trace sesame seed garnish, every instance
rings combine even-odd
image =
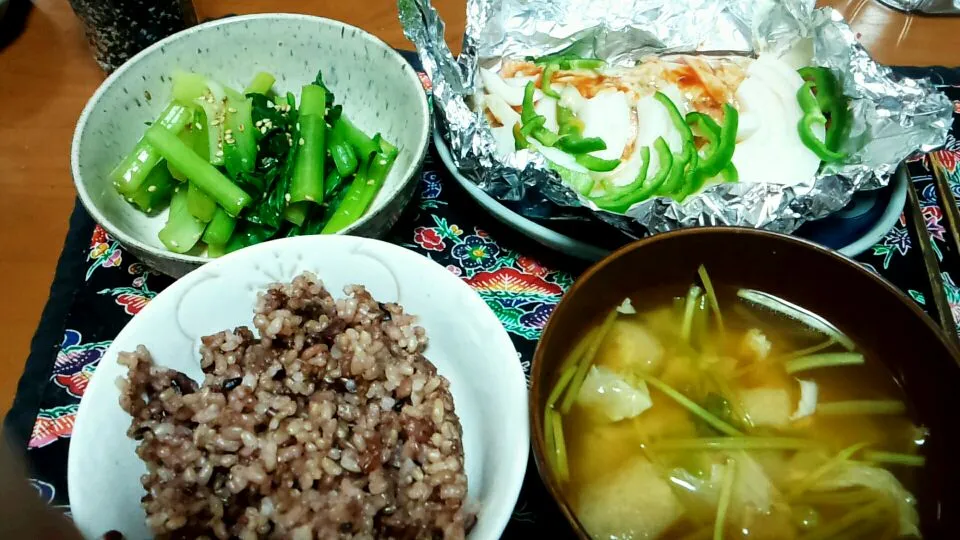
[[[302,146],[306,143],[305,142],[304,138],[301,137],[298,142],[300,146]]]
[[[288,193],[286,193],[284,197],[286,202],[290,202],[291,198],[291,195]]]
[[[267,107],[270,108],[274,108],[275,106],[273,102],[268,101],[267,103]]]
[[[154,192],[157,190],[157,186],[156,185],[152,185],[147,188],[148,193],[149,192]]]
[[[265,127],[261,127],[260,129],[261,133],[266,134],[268,131],[269,130]]]
[[[260,128],[263,124],[263,120],[259,120],[255,122],[255,127]]]

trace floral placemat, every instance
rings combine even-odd
[[[119,244],[94,223],[78,203],[51,292],[14,405],[5,422],[5,433],[25,449],[33,484],[46,501],[68,512],[66,465],[69,442],[79,401],[103,354],[123,326],[173,280],[151,270],[122,249]],[[494,311],[514,341],[523,370],[528,373],[537,340],[551,312],[584,265],[577,261],[551,252],[505,228],[483,211],[450,177],[432,149],[423,168],[418,197],[387,239],[435,260],[470,285]],[[960,299],[958,254],[951,250],[931,174],[932,162],[942,163],[956,196],[960,196],[960,145],[952,136],[946,149],[914,160],[909,165],[920,199],[927,233],[931,236],[942,264],[945,287],[955,318],[960,317]],[[930,287],[911,221],[904,214],[897,225],[873,248],[857,258],[862,264],[893,282],[927,310],[931,311]],[[524,537],[537,533],[563,537],[571,534],[540,481],[531,458],[525,485],[505,536]],[[944,70],[939,76],[960,113],[960,85],[950,86],[958,78],[955,71]]]

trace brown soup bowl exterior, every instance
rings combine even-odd
[[[784,235],[751,229],[706,226],[660,234],[625,246],[587,270],[566,294],[550,318],[538,346],[532,368],[532,385],[529,403],[534,457],[543,481],[580,537],[588,538],[546,462],[543,423],[546,399],[559,374],[559,367],[567,353],[588,329],[628,295],[660,286],[678,287],[676,295],[683,295],[687,283],[694,281],[699,264],[705,265],[714,284],[759,289],[806,308],[827,319],[852,338],[866,354],[881,359],[907,394],[910,417],[928,427],[931,434],[921,450],[927,461],[918,478],[916,494],[924,538],[956,538],[960,524],[960,353],[935,323],[913,301],[888,282],[848,258],[810,242]]]

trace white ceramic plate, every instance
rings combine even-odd
[[[813,239],[849,257],[857,256],[878,242],[893,228],[900,216],[905,203],[908,178],[901,167],[893,176],[884,196],[879,196],[874,192],[867,192],[861,201],[819,222],[811,222],[811,226],[818,228]],[[547,247],[585,260],[596,261],[608,255],[610,251],[553,230],[524,217],[510,209],[489,195],[468,179],[459,173],[440,131],[434,129],[433,140],[441,159],[454,178],[477,202],[501,222]],[[861,227],[857,222],[867,211],[876,216],[874,222],[853,239],[849,239],[848,228]],[[885,204],[881,210],[873,207],[877,204]],[[819,230],[824,228],[836,230]]]
[[[119,391],[114,381],[126,372],[116,361],[118,353],[145,344],[158,364],[179,370],[199,380],[199,337],[227,328],[251,324],[256,293],[275,281],[288,281],[306,269],[317,274],[336,297],[342,294],[343,285],[363,283],[379,301],[400,303],[408,313],[416,314],[430,339],[426,355],[450,382],[455,409],[461,420],[470,499],[480,504],[480,513],[470,539],[498,539],[513,510],[526,469],[529,447],[527,390],[514,345],[494,314],[471,288],[440,265],[403,248],[375,240],[346,236],[316,236],[282,239],[250,247],[210,263],[184,277],[159,294],[120,333],[105,354],[81,401],[71,442],[68,463],[68,487],[73,517],[85,537],[93,539],[112,529],[120,531],[130,540],[150,537],[139,502],[144,492],[139,480],[146,468],[135,453],[136,442],[125,437],[131,418],[119,407]]]
[[[299,94],[303,85],[313,82],[319,69],[349,118],[370,135],[379,132],[399,148],[399,155],[380,192],[365,215],[343,233],[376,237],[388,231],[412,197],[429,140],[430,112],[420,79],[407,61],[377,37],[341,22],[314,16],[272,13],[231,17],[202,24],[165,38],[137,54],[108,77],[84,107],[74,133],[71,154],[72,173],[80,199],[93,218],[140,260],[177,278],[210,259],[201,254],[175,254],[166,250],[156,235],[166,222],[166,210],[150,218],[123,200],[111,185],[107,175],[145,132],[145,122],[154,121],[171,100],[172,86],[170,77],[176,69],[199,73],[237,89],[244,88],[259,70],[276,75],[275,91]]]

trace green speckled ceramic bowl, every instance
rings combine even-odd
[[[411,66],[394,50],[371,34],[340,22],[313,16],[289,14],[258,14],[223,19],[199,25],[169,37],[140,52],[106,79],[84,108],[74,134],[71,157],[73,178],[81,201],[94,219],[135,256],[162,272],[178,278],[209,260],[205,255],[184,255],[168,252],[156,237],[166,220],[166,213],[148,217],[124,201],[114,190],[107,175],[143,134],[146,122],[154,120],[170,100],[172,86],[169,77],[176,68],[200,73],[237,88],[243,88],[257,71],[269,71],[277,77],[274,89],[299,93],[302,86],[314,80],[318,69],[352,120],[369,133],[380,132],[400,149],[398,159],[372,206],[359,221],[341,233],[375,237],[388,231],[415,193],[417,173],[427,149],[430,127],[430,110],[418,76]]]

